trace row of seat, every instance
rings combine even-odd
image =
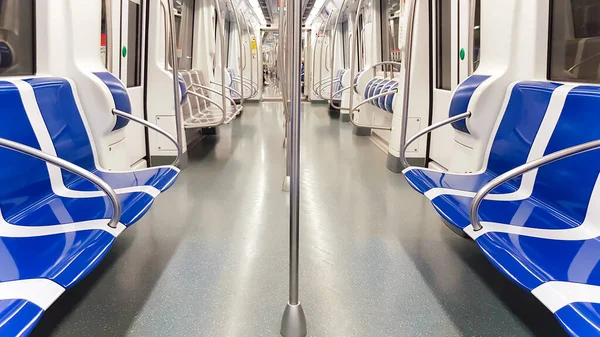
[[[338,92],[340,91],[344,88],[343,85],[343,79],[344,75],[351,69],[339,69],[334,77],[335,82],[333,87],[334,99],[339,100],[342,98],[342,92]]]
[[[158,195],[173,185],[179,173],[176,167],[166,166],[130,171],[107,171],[100,167],[94,141],[79,99],[75,84],[67,78],[34,77],[27,79],[0,80],[0,138],[19,143],[63,159],[78,166],[99,177],[111,186],[118,196],[122,211],[117,228],[112,228],[107,225],[114,211],[110,200],[94,184],[74,174],[19,152],[0,147],[0,160],[3,164],[0,168],[0,321],[0,336],[25,336],[29,334],[44,312],[60,295],[87,275],[109,251],[115,239],[125,228],[134,224],[147,212]],[[107,72],[98,77],[111,79],[108,90],[121,100],[127,91],[121,82]],[[95,111],[91,113],[111,113],[106,111]]]
[[[222,92],[219,87],[212,87],[202,72],[198,70],[188,70],[180,72],[186,87],[188,99],[182,104],[184,124],[185,128],[192,129],[211,127],[217,126],[220,124],[228,124],[242,112],[242,107],[237,105],[228,94],[229,88],[226,92],[228,103],[225,107],[220,106],[221,102]],[[220,98],[213,103],[211,97],[215,96],[210,94],[214,94]]]
[[[395,96],[395,92],[397,92],[399,83],[396,79],[388,79],[376,77],[370,80],[366,85],[364,93],[364,99],[369,99],[377,95],[386,93],[390,93],[389,95],[378,98],[370,101],[370,103],[380,109],[384,110],[388,112],[393,113],[393,101]]]
[[[405,178],[412,187],[430,199],[434,207],[451,228],[464,233],[474,239],[486,257],[507,277],[530,292],[552,311],[569,334],[573,336],[600,336],[600,331],[600,212],[600,150],[588,151],[530,171],[501,185],[485,198],[480,207],[478,215],[484,228],[476,232],[471,224],[470,209],[475,194],[485,185],[503,173],[546,155],[577,145],[600,139],[600,86],[574,85],[549,82],[515,82],[507,90],[505,102],[493,132],[482,169],[474,173],[452,173],[423,168],[409,168],[404,171]]]

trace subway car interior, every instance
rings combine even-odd
[[[229,337],[282,336],[286,337],[517,336],[600,336],[600,0],[0,0],[0,219],[0,337],[185,336]]]

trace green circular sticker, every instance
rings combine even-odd
[[[125,57],[127,56],[127,48],[128,47],[124,46],[122,48],[122,56]]]
[[[464,60],[466,55],[465,50],[463,47],[460,51],[459,55],[461,60]]]

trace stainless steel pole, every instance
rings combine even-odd
[[[175,19],[174,13],[173,0],[168,0],[169,21],[171,36],[170,35],[172,64],[173,86],[174,98],[175,118],[175,122],[177,130],[176,134],[179,145],[177,148],[177,158],[182,158],[183,138],[183,124],[181,110],[181,95],[179,83],[179,79],[178,62],[176,54],[177,49],[175,31],[174,25]]]
[[[402,61],[405,70],[404,79],[403,95],[402,114],[400,149],[404,148],[407,140],[408,122],[408,117],[410,102],[411,69],[412,61],[412,47],[415,19],[417,1],[413,0],[408,2],[406,29],[406,34],[404,50],[404,58]],[[411,166],[406,159],[402,164],[405,168]]]
[[[299,213],[300,191],[300,124],[301,102],[300,79],[301,49],[301,0],[287,0],[288,28],[291,38],[287,46],[291,46],[292,60],[289,68],[290,72],[292,91],[289,96],[291,103],[290,134],[291,162],[290,210],[290,259],[289,282],[289,299],[283,315],[280,332],[285,337],[303,337],[307,335],[306,319],[301,305],[299,301]]]

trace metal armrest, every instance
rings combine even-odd
[[[478,213],[480,206],[485,197],[496,188],[506,182],[514,178],[522,175],[530,171],[554,162],[582,153],[600,148],[600,140],[595,140],[555,152],[524,164],[505,173],[492,180],[478,191],[473,200],[470,209],[470,220],[473,227],[474,231],[478,231],[482,229]]]
[[[187,94],[203,99],[216,106],[222,113],[222,117],[220,121],[216,123],[206,125],[205,128],[214,127],[218,126],[224,123],[227,117],[225,108],[221,106],[216,102],[208,97],[205,96],[192,91],[191,91]]]
[[[257,92],[254,87],[253,87],[249,84],[248,83],[241,80],[237,77],[232,77],[232,81],[240,84],[251,90],[251,96],[254,96]],[[242,97],[242,95],[234,89],[232,87],[231,90],[237,93]]]
[[[121,207],[120,202],[116,193],[106,182],[94,174],[84,169],[79,166],[60,158],[23,144],[2,138],[0,138],[0,146],[10,150],[13,150],[52,164],[62,169],[64,169],[89,181],[106,193],[112,204],[113,212],[111,219],[107,225],[111,228],[117,228],[121,215]]]
[[[351,89],[351,87],[346,87],[342,89],[335,92],[330,95],[330,106],[333,108],[337,110],[342,110],[346,111],[349,110],[349,109],[341,107],[342,106],[336,106],[332,101],[335,96],[343,92]]]
[[[188,86],[188,93],[190,92],[189,89],[192,87],[198,87],[214,93],[220,96],[222,95],[222,93],[216,90],[206,86],[198,84],[193,83]],[[238,107],[234,100],[230,97],[226,95],[226,99],[230,101],[233,105],[235,108],[237,112],[238,108]],[[237,91],[233,89],[230,89],[239,95],[240,95],[241,98],[241,94]]]
[[[398,89],[393,91],[387,92],[379,94],[364,100],[355,106],[350,108],[349,113],[350,121],[353,125],[357,127],[374,129],[383,130],[392,130],[391,126],[375,125],[365,125],[359,124],[354,121],[354,113],[359,107],[379,98],[398,93]]]
[[[401,150],[401,162],[404,168],[411,167],[406,158],[406,152],[409,145],[424,135],[429,133],[441,127],[467,118],[471,116],[471,112],[467,112],[460,114],[434,124],[422,130],[410,138],[404,145]],[[405,138],[405,135],[401,136]]]
[[[167,138],[176,146],[177,152],[177,156],[175,160],[172,165],[176,166],[179,164],[182,153],[182,148],[178,141],[170,134],[163,129],[154,124],[147,121],[143,119],[126,112],[117,109],[113,109],[112,111],[114,115],[133,121],[146,127],[156,131],[163,135]]]

